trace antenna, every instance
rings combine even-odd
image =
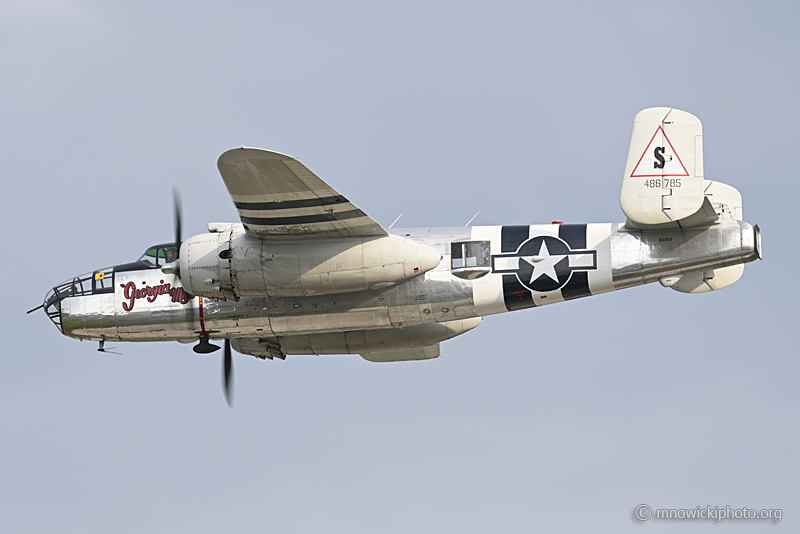
[[[403,215],[403,213],[401,213],[387,229],[391,229],[394,225]]]
[[[110,350],[106,349],[104,344],[105,340],[104,338],[103,338],[99,340],[99,347],[96,351],[106,353],[112,354],[121,355],[121,354],[117,352],[113,352]],[[109,347],[109,349],[113,349],[115,347]]]
[[[480,212],[479,210],[465,225],[465,227],[469,226],[470,223],[477,217]]]

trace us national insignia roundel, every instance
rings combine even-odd
[[[597,269],[597,250],[586,250],[586,225],[561,225],[557,237],[552,235],[531,235],[531,228],[526,226],[514,227],[503,227],[502,242],[502,253],[492,256],[492,273],[503,274],[503,286],[505,301],[510,310],[533,306],[539,304],[533,300],[531,292],[544,293],[561,290],[561,295],[565,300],[591,294],[588,285],[588,271]]]

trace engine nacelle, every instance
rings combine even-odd
[[[212,232],[191,237],[182,244],[180,254],[180,277],[185,290],[195,295],[212,298],[237,299],[242,296],[272,296],[276,297],[322,295],[382,289],[420,275],[436,267],[441,259],[440,253],[432,247],[398,236],[368,237],[289,241],[267,241],[246,236],[241,224],[210,224],[209,228]]]

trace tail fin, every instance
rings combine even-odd
[[[638,113],[635,118],[623,180],[620,198],[622,210],[630,221],[639,225],[652,225],[684,221],[693,226],[715,221],[710,204],[706,202],[704,192],[702,142],[702,125],[698,118],[686,112],[671,108],[649,108]]]
[[[700,226],[726,221],[742,221],[742,199],[738,190],[724,183],[704,180],[703,162],[702,125],[698,118],[686,112],[672,108],[649,108],[638,113],[635,118],[622,184],[620,199],[622,209],[628,219],[626,226],[642,230],[656,230]],[[744,264],[664,278],[661,284],[680,292],[697,293],[720,289],[736,282],[743,272]],[[760,258],[760,234],[757,226],[754,231]]]

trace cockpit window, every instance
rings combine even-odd
[[[156,267],[156,260],[158,248],[156,247],[151,247],[139,258],[138,262],[143,264],[149,267]]]
[[[177,246],[165,246],[159,248],[158,255],[158,262],[159,266],[166,264],[171,263],[177,259]]]
[[[137,261],[145,266],[153,268],[162,266],[177,260],[177,245],[169,244],[150,247]]]

